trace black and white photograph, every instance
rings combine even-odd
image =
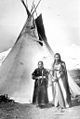
[[[0,0],[0,119],[80,119],[80,0]]]

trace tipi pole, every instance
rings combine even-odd
[[[21,0],[21,1],[23,4],[27,12],[28,16],[30,16],[31,15],[24,1],[25,0]]]
[[[35,5],[34,0],[33,1],[31,10],[31,14],[35,8]],[[37,11],[35,9],[36,17],[37,15]]]
[[[34,10],[32,14],[33,15],[39,5],[41,1],[42,0],[39,0],[39,1]]]
[[[34,0],[33,0],[31,10],[31,14],[33,10],[35,8],[34,4]]]
[[[27,0],[26,1],[26,5],[28,9],[28,7]]]
[[[18,37],[16,43],[21,36],[23,31],[23,29],[24,29],[27,22],[27,18],[22,29]],[[21,0],[21,1],[26,9],[28,16],[28,18],[30,14],[31,15],[28,9],[23,0]]]

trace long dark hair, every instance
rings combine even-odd
[[[61,55],[59,53],[55,53],[54,58],[57,54],[59,57],[59,62],[63,61],[61,59]],[[55,64],[55,59],[54,62]]]
[[[55,53],[54,57],[57,55],[59,56],[59,63],[61,63],[62,62],[61,57],[62,56],[58,53]],[[54,61],[52,67],[54,67],[56,61],[55,58],[54,59]]]

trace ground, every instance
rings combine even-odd
[[[0,119],[80,119],[80,100],[79,100],[80,98],[74,98],[76,99],[72,99],[72,106],[70,108],[66,109],[62,109],[62,110],[58,108],[56,108],[53,106],[51,105],[53,104],[49,104],[47,107],[43,108],[36,107],[35,105],[29,104],[23,104],[12,102],[2,102],[0,105]]]

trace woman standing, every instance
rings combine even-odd
[[[65,63],[61,60],[61,57],[59,53],[56,53],[54,56],[54,62],[52,68],[52,80],[54,88],[53,99],[54,97],[54,104],[56,107],[59,106],[62,108],[68,108],[70,105],[70,99],[71,101],[70,96],[70,92],[68,82],[67,72]]]
[[[48,96],[47,92],[48,78],[48,71],[44,68],[43,63],[44,62],[40,61],[38,63],[38,68],[36,68],[32,74],[32,77],[35,81],[34,91],[33,98],[33,104],[37,104],[39,107],[46,106],[47,103],[48,105]]]

